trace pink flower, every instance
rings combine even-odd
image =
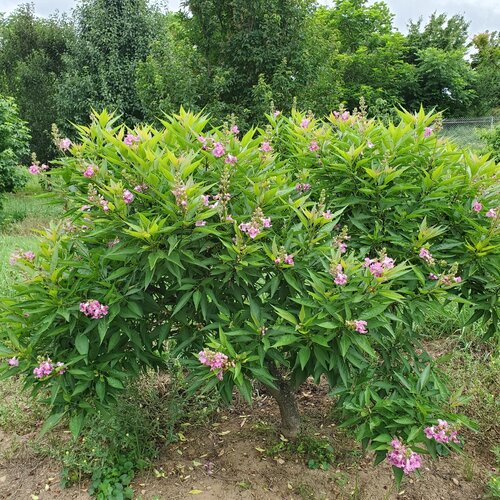
[[[51,360],[46,360],[48,361],[41,362],[40,365],[33,370],[33,373],[35,377],[40,379],[51,374],[54,368],[54,367],[50,361]]]
[[[104,212],[108,212],[109,210],[109,205],[108,207],[109,202],[101,196],[100,196],[99,200],[99,204]]]
[[[367,142],[367,147],[371,149],[372,148],[374,147],[374,144],[370,141]]]
[[[435,275],[437,274],[431,273],[429,275],[429,279],[432,280],[438,280],[439,278],[439,276]]]
[[[301,125],[300,123],[301,128],[307,128],[309,126],[310,122],[310,120],[306,118],[304,118],[303,120],[302,118]]]
[[[312,152],[317,151],[319,149],[319,145],[318,145],[317,141],[311,141],[310,145],[309,146],[309,150]]]
[[[328,210],[324,212],[323,211],[322,215],[325,219],[329,219],[328,220],[332,218],[333,216],[330,210]]]
[[[366,331],[367,322],[363,320],[354,320],[355,331],[362,334],[368,333],[367,329]]]
[[[84,205],[79,209],[84,212],[89,211],[91,210],[92,206],[90,205]]]
[[[214,156],[218,158],[223,156],[225,153],[225,149],[222,143],[218,142],[217,141],[214,145],[214,147],[212,153]]]
[[[201,198],[202,202],[204,206],[208,206],[209,204],[210,195],[202,195]]]
[[[64,138],[59,141],[59,148],[64,151],[64,150],[68,150],[71,147],[72,143],[70,139],[68,138]]]
[[[207,140],[205,137],[200,135],[200,136],[197,137],[197,139],[201,144],[205,144]]]
[[[56,368],[58,372],[59,376],[60,375],[64,374],[66,370],[63,362],[57,362],[56,364]]]
[[[32,164],[28,169],[29,173],[33,175],[35,175],[40,174],[42,170],[41,169],[38,165],[34,164]]]
[[[341,241],[339,241],[338,246],[339,249],[341,254],[342,254],[346,253],[347,249],[347,244],[345,242]]]
[[[123,192],[123,200],[126,204],[130,204],[133,202],[134,198],[134,194],[128,190],[126,188]]]
[[[16,356],[7,360],[9,366],[14,367],[20,366],[19,365],[19,361]]]
[[[18,260],[22,257],[21,256],[19,253],[15,252],[11,254],[9,258],[9,264],[12,266],[16,265]]]
[[[23,253],[23,257],[27,260],[32,261],[35,259],[35,255],[34,252],[30,251],[27,251]]]
[[[453,281],[456,283],[461,283],[462,279],[460,276],[457,276],[453,278]]]
[[[489,218],[495,218],[497,214],[495,209],[491,209],[486,212],[485,216]]]
[[[206,225],[206,221],[204,220],[198,220],[195,222],[195,226],[198,227],[202,227]]]
[[[262,227],[265,228],[270,228],[272,226],[271,222],[271,218],[262,218]]]
[[[278,257],[276,258],[275,258],[274,262],[276,263],[274,264],[279,264],[281,263],[281,259],[282,258]]]
[[[247,233],[251,239],[254,239],[260,232],[259,228],[255,227],[254,225],[250,225],[250,226],[247,231]]]
[[[428,439],[434,439],[438,442],[443,443],[447,443],[451,441],[455,443],[459,443],[460,442],[457,436],[457,432],[454,428],[449,425],[447,421],[438,419],[438,424],[424,429],[424,433]]]
[[[144,183],[141,184],[134,187],[134,191],[138,193],[141,193],[147,190],[148,188],[148,186]]]
[[[261,151],[265,153],[271,152],[272,150],[272,148],[269,142],[262,142],[260,148]]]
[[[234,219],[231,214],[228,214],[225,219],[228,222],[234,222]]]
[[[238,127],[237,125],[233,125],[230,130],[230,132],[236,135],[240,132]]]
[[[294,262],[293,255],[284,254],[284,259],[283,259],[285,264],[293,266],[294,264]]]
[[[428,137],[432,134],[433,130],[433,129],[429,127],[425,127],[424,132],[424,137]]]
[[[96,173],[96,169],[94,165],[88,165],[86,169],[83,174],[85,177],[90,178]]]
[[[128,133],[125,137],[123,141],[125,145],[130,146],[131,146],[138,143],[140,141],[140,137],[132,134],[130,133]]]
[[[383,276],[384,271],[394,268],[394,260],[386,256],[383,256],[381,261],[375,259],[365,258],[365,262],[363,266],[369,269],[370,273],[375,277],[379,278]]]
[[[219,380],[222,380],[223,378],[224,371],[228,369],[231,365],[228,358],[225,354],[207,349],[203,349],[205,350],[198,352],[198,358],[201,364],[210,367],[210,371],[218,372],[215,374]]]
[[[341,272],[338,272],[335,277],[334,282],[336,285],[343,286],[347,284],[348,279],[347,275]]]
[[[474,210],[476,212],[480,212],[482,210],[483,206],[482,204],[477,201],[479,200],[474,200],[472,206],[472,210]]]
[[[109,311],[109,306],[101,304],[98,300],[91,300],[89,301],[80,303],[80,311],[84,313],[85,315],[94,319],[100,319],[107,315]]]
[[[434,259],[432,255],[429,251],[429,250],[423,247],[420,249],[419,256],[419,257],[425,261],[427,263],[432,265],[434,263]]]
[[[229,153],[225,159],[225,163],[228,164],[234,165],[237,161],[237,157],[230,154]]]
[[[282,111],[276,110],[273,113],[273,117],[278,118],[276,117],[280,116],[281,112]]]
[[[389,464],[395,467],[403,469],[404,473],[408,474],[421,467],[422,461],[420,455],[414,452],[409,448],[405,447],[399,440],[393,439],[391,442],[392,449],[387,454],[387,460]]]
[[[311,185],[307,183],[301,184],[302,183],[298,183],[295,187],[296,190],[300,192],[305,192],[311,189]]]

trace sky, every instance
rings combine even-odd
[[[494,0],[385,0],[391,10],[395,15],[395,26],[401,31],[405,33],[409,18],[415,21],[421,16],[426,20],[435,10],[439,13],[444,12],[450,16],[456,14],[461,14],[471,22],[470,29],[470,34],[486,31],[500,31],[500,0]],[[61,12],[68,12],[76,5],[76,0],[33,0],[36,13],[41,16],[48,16],[57,10]],[[0,0],[0,12],[10,12],[15,9],[17,5],[28,2],[28,0]],[[170,10],[177,10],[181,0],[163,0],[168,6]],[[331,5],[332,0],[320,0],[320,3]]]

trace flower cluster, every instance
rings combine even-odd
[[[45,171],[49,168],[47,165],[43,164],[40,165],[36,163],[34,163],[28,168],[28,172],[33,175],[35,175],[39,174],[44,171]]]
[[[350,328],[359,333],[364,334],[368,333],[368,330],[366,329],[367,325],[367,321],[363,320],[354,320],[350,321],[346,321],[346,325]]]
[[[472,204],[472,210],[476,212],[477,213],[481,212],[483,208],[483,204],[482,204],[476,199],[475,199]],[[486,218],[491,218],[495,219],[497,216],[497,210],[493,208],[491,208],[484,214]]]
[[[126,204],[130,204],[133,202],[134,198],[134,194],[128,190],[126,189],[125,189],[122,196],[123,200]]]
[[[124,144],[128,146],[131,146],[138,143],[140,141],[140,137],[132,134],[130,133],[128,133],[123,140]]]
[[[281,248],[280,253],[274,260],[275,264],[279,265],[283,263],[284,264],[292,266],[294,265],[294,259],[292,254],[287,254],[284,249],[285,248]]]
[[[348,279],[347,275],[343,272],[343,267],[340,263],[335,266],[333,266],[330,270],[330,272],[334,278],[334,282],[336,285],[343,286],[347,284],[348,280]]]
[[[434,439],[440,443],[449,443],[447,442],[460,443],[459,439],[457,437],[458,431],[448,424],[448,422],[444,420],[438,419],[438,424],[424,429],[424,433],[428,439]]]
[[[272,151],[272,147],[269,142],[265,141],[263,142],[262,142],[259,149],[264,153],[268,153]]]
[[[307,183],[297,183],[295,187],[296,191],[301,192],[306,192],[310,190],[311,189],[311,185]]]
[[[318,142],[316,141],[311,141],[308,148],[311,152],[314,152],[318,150],[319,148]]]
[[[495,218],[497,217],[497,213],[495,209],[491,208],[493,209],[490,209],[486,212],[485,217],[491,218]]]
[[[241,223],[238,228],[243,232],[247,233],[252,240],[264,229],[270,228],[272,226],[270,218],[265,218],[262,211],[259,207],[255,210],[250,223]]]
[[[198,357],[199,361],[204,365],[210,367],[210,371],[217,371],[216,377],[220,380],[224,379],[223,378],[224,371],[228,369],[232,365],[229,361],[229,358],[225,354],[207,349],[203,349],[205,350],[199,352]]]
[[[382,253],[378,259],[365,258],[365,262],[363,266],[369,269],[370,273],[375,277],[379,278],[383,276],[384,272],[393,268],[394,266],[394,260],[383,253]]]
[[[187,205],[187,195],[186,188],[184,184],[180,182],[178,182],[175,188],[172,192],[175,196],[176,204],[180,207],[184,209],[186,209]]]
[[[72,143],[72,141],[68,138],[64,138],[60,140],[58,144],[59,148],[63,151],[67,150],[71,147]]]
[[[433,131],[433,129],[429,127],[425,127],[424,132],[424,137],[426,138],[432,135]]]
[[[429,279],[438,282],[438,285],[451,286],[462,282],[462,278],[459,276],[457,276],[458,269],[458,265],[454,264],[449,269],[448,273],[443,273],[439,275],[432,273],[429,274]]]
[[[23,259],[24,259],[30,262],[33,262],[35,258],[35,253],[31,251],[27,251],[23,252],[15,252],[10,255],[9,261],[10,265],[16,265],[18,260]]]
[[[309,125],[311,120],[307,118],[303,118],[300,124],[301,129],[302,128],[308,128]]]
[[[347,245],[346,241],[350,240],[350,236],[348,234],[348,229],[345,225],[342,229],[341,233],[334,237],[333,241],[333,245],[338,247],[338,250],[339,248],[341,254],[342,254],[346,253],[347,249]]]
[[[346,110],[341,113],[340,111],[334,111],[333,113],[335,118],[339,119],[339,117],[342,121],[346,121],[350,118],[350,114],[349,111]]]
[[[409,448],[405,446],[397,439],[392,439],[391,444],[392,449],[387,454],[387,460],[389,464],[395,467],[403,469],[404,474],[409,474],[422,466],[422,459],[420,455],[414,452]]]
[[[34,368],[33,373],[36,378],[40,379],[47,376],[51,375],[55,370],[60,376],[65,372],[64,363],[60,362],[53,364],[50,359],[41,362],[38,367]]]
[[[213,156],[214,156],[217,158],[224,156],[225,153],[225,149],[222,143],[218,142],[217,141],[214,145],[212,152]]]
[[[100,319],[107,315],[109,311],[109,306],[101,304],[98,300],[92,300],[80,303],[80,312],[83,312],[87,316],[93,319]]]
[[[235,135],[239,134],[240,131],[237,125],[234,125],[230,128],[230,132]]]
[[[420,249],[419,256],[420,258],[424,260],[427,264],[432,265],[435,263],[434,259],[432,255],[429,251],[429,250],[423,247]]]
[[[94,176],[98,169],[95,165],[88,165],[83,173],[84,176],[88,178],[90,178]]]
[[[12,358],[8,359],[7,362],[10,367],[15,367],[19,366],[19,361],[16,356]]]
[[[148,188],[148,187],[145,183],[141,183],[141,184],[135,186],[133,190],[138,193],[141,193],[147,190]]]
[[[478,200],[474,200],[472,204],[472,210],[479,213],[482,210],[483,206]]]

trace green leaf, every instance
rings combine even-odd
[[[290,335],[283,335],[280,337],[278,339],[273,345],[274,348],[293,344],[297,342],[298,338],[297,336],[288,334]]]
[[[293,325],[297,325],[298,323],[295,317],[290,313],[284,310],[274,306],[273,307],[276,311],[280,317],[293,324]]]
[[[52,414],[46,419],[40,431],[39,437],[43,437],[46,433],[55,427],[61,420],[65,414],[67,412],[59,412],[61,413]]]
[[[396,486],[396,487],[399,492],[401,482],[404,475],[404,472],[402,468],[397,468],[399,467],[392,466],[393,473],[395,478]]]
[[[75,339],[75,346],[80,355],[86,355],[88,354],[89,346],[89,340],[86,335],[83,334],[79,334]]]
[[[79,436],[82,427],[85,419],[85,417],[84,413],[77,413],[72,416],[69,423],[69,427],[72,434],[75,439]]]
[[[114,388],[120,389],[124,389],[124,385],[123,384],[119,379],[112,377],[106,377],[106,380],[109,385]]]
[[[431,365],[429,363],[425,368],[421,374],[417,383],[417,392],[421,392],[427,383],[427,382],[429,378],[431,369]]]
[[[298,357],[302,370],[305,370],[304,369],[308,362],[310,358],[311,352],[310,348],[308,346],[304,346],[299,350]]]

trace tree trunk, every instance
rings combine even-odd
[[[279,406],[281,418],[281,433],[287,438],[292,439],[296,438],[300,430],[301,420],[294,392],[291,388],[287,380],[285,380],[277,369],[273,366],[269,366],[270,373],[274,376],[277,389],[267,386],[266,387],[268,391],[274,398]]]

